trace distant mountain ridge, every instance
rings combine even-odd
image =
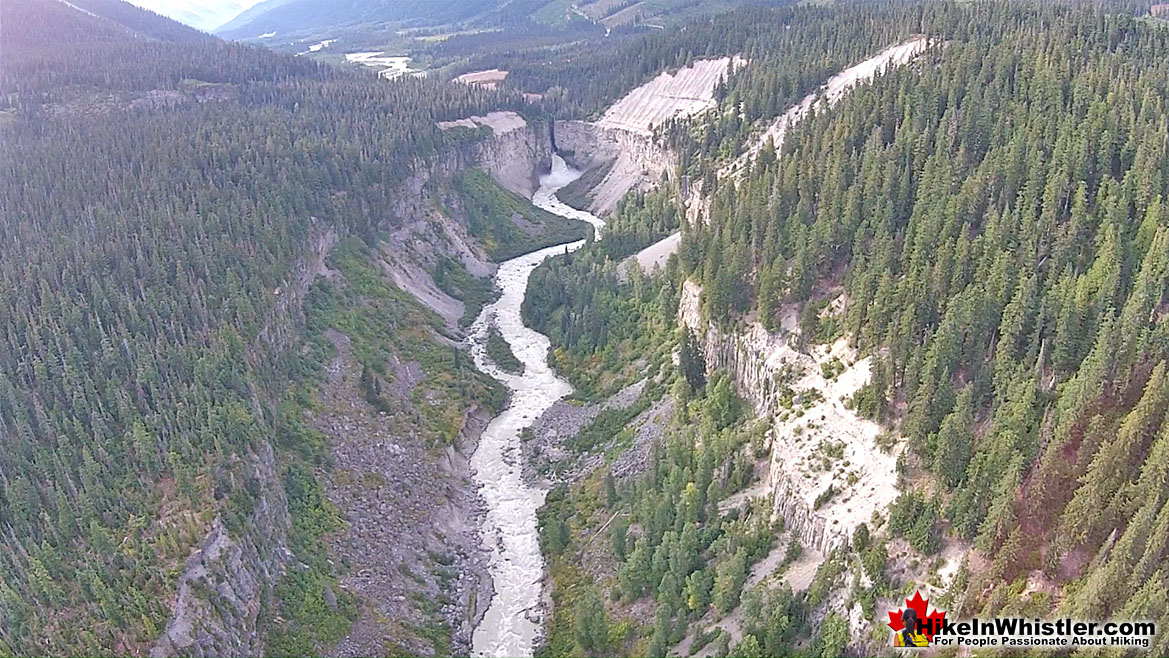
[[[132,4],[167,17],[199,30],[210,32],[226,23],[255,4],[255,0],[133,0]]]
[[[215,34],[230,39],[246,39],[274,32],[278,34],[293,33],[364,23],[399,23],[413,27],[427,27],[463,21],[507,4],[500,0],[465,0],[458,2],[435,2],[427,0],[266,0],[246,10],[217,29]]]
[[[334,37],[344,31],[367,32],[427,28],[449,32],[539,28],[552,30],[590,24],[606,30],[622,27],[639,26],[657,28],[751,3],[747,0],[543,0],[460,0],[456,2],[436,2],[432,0],[263,0],[214,30],[217,35],[227,39],[248,40],[270,35],[283,38]],[[753,4],[776,4],[776,0],[762,0]]]

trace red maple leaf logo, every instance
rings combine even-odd
[[[913,599],[906,599],[907,606],[915,611],[919,620],[923,622],[920,627],[923,634],[932,642],[935,633],[941,629],[941,624],[945,617],[945,611],[935,610],[927,615],[928,599],[921,598],[920,591],[916,591]],[[888,612],[890,620],[887,625],[895,632],[901,631],[905,627],[902,618],[903,610],[899,608],[896,612]]]

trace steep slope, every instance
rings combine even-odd
[[[855,18],[870,23],[869,39],[828,39],[869,46],[812,82],[819,51],[809,48],[781,65],[779,52],[756,45],[750,63],[720,85],[716,110],[664,130],[682,165],[679,185],[628,200],[613,216],[607,241],[534,273],[525,319],[549,334],[561,370],[594,383],[590,391],[607,411],[546,416],[535,442],[550,476],[569,475],[541,513],[550,566],[551,652],[708,655],[877,654],[888,652],[887,616],[916,588],[951,615],[1088,616],[1166,620],[1164,562],[1166,396],[1165,375],[1169,263],[1165,92],[1169,33],[1156,25],[1101,8],[928,5],[915,18],[864,8],[839,9],[838,30]],[[915,33],[937,47],[891,51],[914,56],[809,113],[822,96],[805,96],[850,62],[859,62]],[[683,226],[677,256],[653,277],[631,266],[621,277],[613,262],[664,236],[675,223]],[[626,415],[610,407],[615,392],[643,377],[651,394]],[[750,432],[729,388],[763,416],[757,435]],[[793,126],[773,121],[792,105],[803,118]],[[765,146],[769,128],[784,130],[778,150]],[[657,442],[642,429],[658,422],[670,428]],[[700,208],[704,222],[684,220],[687,200]],[[680,310],[683,332],[672,340],[672,314]],[[657,398],[670,390],[673,419]],[[1153,638],[1149,652],[1164,652],[1164,638]]]
[[[595,122],[559,121],[556,125],[556,145],[578,166],[587,171],[604,168],[603,176],[585,193],[590,211],[605,215],[615,211],[618,202],[632,189],[646,190],[673,171],[672,162],[676,159],[653,138],[653,129],[673,120],[688,118],[714,107],[713,93],[716,85],[735,63],[735,59],[725,57],[711,60],[698,60],[674,73],[663,72],[650,81],[632,90],[607,109],[601,118]]]
[[[526,108],[518,98],[427,79],[392,83],[214,39],[128,5],[15,0],[0,5],[0,141],[0,232],[5,242],[0,310],[9,329],[0,343],[0,420],[4,459],[0,460],[0,653],[211,655],[411,652],[439,654],[466,649],[483,578],[466,457],[488,412],[502,404],[500,388],[472,367],[456,323],[443,320],[394,283],[393,274],[407,267],[468,300],[491,292],[468,268],[487,267],[489,238],[505,249],[520,223],[492,208],[480,212],[482,231],[469,222],[464,203],[506,193],[488,176],[475,197],[464,197],[452,178],[469,168],[510,164],[508,185],[529,181],[551,142],[537,120],[506,136],[486,130],[443,131],[438,122]],[[444,236],[420,254],[393,240],[424,216],[428,229]]]
[[[231,39],[242,39],[272,32],[283,35],[334,30],[347,26],[372,23],[392,23],[407,27],[424,27],[448,24],[466,20],[500,5],[499,0],[469,0],[447,3],[424,0],[381,0],[370,2],[355,0],[340,2],[329,0],[264,0],[217,28],[216,35]]]
[[[1160,489],[1126,489],[1161,472],[1156,445],[1164,431],[1162,385],[1166,260],[1164,109],[1159,101],[1169,77],[1163,58],[1167,33],[1124,16],[1098,16],[1081,10],[994,9],[991,33],[980,32],[967,16],[936,32],[947,46],[923,54],[920,63],[852,91],[839,105],[788,130],[781,154],[763,152],[737,185],[720,185],[711,200],[709,221],[683,235],[681,266],[703,285],[703,309],[710,319],[743,316],[804,344],[845,337],[872,359],[872,381],[850,399],[860,413],[885,422],[907,445],[900,465],[910,489],[889,509],[888,541],[903,543],[905,554],[932,560],[946,544],[973,542],[968,565],[956,570],[965,550],[950,553],[946,577],[937,579],[961,613],[1028,609],[1028,614],[1132,614],[1164,618],[1165,608],[1135,593],[1159,576],[1145,566],[1165,559],[1161,546],[1146,542],[1147,515],[1163,504]],[[923,574],[901,569],[898,578],[922,579]],[[1115,578],[1135,566],[1138,579]],[[1123,459],[1106,436],[1126,446]],[[1131,107],[1120,117],[1104,107]],[[882,596],[880,584],[863,596]]]

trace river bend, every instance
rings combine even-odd
[[[477,367],[502,383],[510,391],[510,404],[485,428],[471,461],[477,486],[488,507],[480,535],[490,552],[490,568],[495,594],[473,636],[473,656],[532,656],[541,621],[538,615],[544,564],[538,541],[537,513],[547,491],[524,481],[520,432],[534,423],[552,404],[572,392],[570,384],[555,375],[547,363],[549,338],[523,325],[520,311],[531,273],[545,258],[583,247],[583,240],[534,251],[501,263],[494,280],[502,296],[483,310],[470,328],[471,351]],[[571,208],[557,199],[555,193],[582,174],[568,166],[560,156],[553,155],[552,171],[540,179],[540,186],[532,198],[533,205],[553,213],[592,224],[599,239],[604,222],[590,213]],[[486,332],[494,323],[525,369],[519,376],[505,372],[492,362],[486,352]]]

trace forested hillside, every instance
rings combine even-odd
[[[568,0],[466,0],[448,3],[425,0],[384,0],[329,2],[322,0],[268,0],[257,4],[215,29],[215,33],[225,38],[256,41],[277,48],[287,47],[289,38],[310,43],[328,38],[341,38],[350,43],[364,43],[371,46],[401,45],[413,54],[430,51],[447,55],[460,51],[463,56],[511,50],[554,48],[586,39],[596,45],[605,40],[689,24],[702,17],[718,14],[743,5],[786,4],[786,0],[763,0],[751,3],[744,0],[587,0],[579,3]]]
[[[969,574],[971,586],[961,611],[997,610],[1015,600],[1033,569],[1067,588],[1065,596],[1047,604],[1071,615],[1165,618],[1165,546],[1166,497],[1164,452],[1169,445],[1164,376],[1169,349],[1169,235],[1166,94],[1169,89],[1169,29],[1118,14],[1072,7],[1044,9],[995,3],[968,8],[937,5],[924,14],[923,31],[941,42],[915,65],[856,91],[837,107],[799,125],[779,154],[767,153],[736,185],[724,184],[712,196],[710,222],[685,231],[679,258],[684,271],[704,284],[705,312],[722,323],[754,308],[766,326],[777,329],[784,303],[801,304],[803,331],[822,341],[841,334],[878,359],[872,381],[854,401],[863,412],[899,427],[908,439],[907,472],[924,472],[918,483],[941,525],[974,545],[990,564]],[[844,302],[839,316],[821,309],[840,293]],[[732,78],[727,103],[745,104]],[[703,139],[712,144],[727,143],[716,127]],[[712,163],[735,148],[705,154]]]
[[[519,104],[513,98],[425,79],[383,85],[373,77],[218,41],[121,4],[107,19],[54,0],[6,0],[0,8],[4,53],[0,75],[0,241],[0,317],[4,317],[0,370],[0,654],[141,654],[150,650],[170,616],[185,558],[214,527],[251,546],[253,531],[263,553],[278,529],[255,523],[286,495],[292,516],[289,541],[300,576],[282,585],[263,615],[284,620],[267,634],[273,652],[310,653],[340,637],[353,613],[352,599],[339,593],[340,607],[325,605],[332,577],[319,536],[342,525],[313,474],[329,460],[324,437],[304,419],[331,348],[325,332],[343,331],[376,384],[393,354],[410,353],[426,379],[413,393],[428,402],[420,412],[390,409],[435,446],[451,442],[468,407],[499,405],[499,390],[438,336],[443,323],[387,282],[378,265],[378,235],[394,226],[395,187],[417,163],[474,136],[442,133],[434,122]],[[261,479],[269,444],[276,447],[276,482]],[[321,272],[332,272],[329,285],[308,285]],[[106,4],[84,2],[96,14]]]
[[[601,48],[590,42],[547,51],[523,50],[499,54],[485,54],[472,59],[471,68],[501,68],[511,72],[503,87],[541,94],[546,108],[560,118],[580,118],[598,114],[631,88],[648,80],[661,71],[682,68],[697,59],[739,55],[756,64],[742,69],[736,96],[745,99],[749,119],[761,116],[760,112],[779,112],[847,64],[867,56],[877,48],[919,31],[921,6],[909,4],[894,5],[839,9],[816,7],[745,7],[693,23],[653,31],[639,38],[617,39]],[[723,131],[746,130],[739,115],[728,115]]]
[[[800,557],[800,545],[761,548],[738,512],[710,506],[744,483],[740,464],[719,462],[720,443],[666,444],[648,476],[616,482],[603,468],[553,494],[546,522],[557,609],[549,655],[668,648],[708,655],[772,655],[803,651],[824,656],[888,645],[879,607],[910,588],[949,582],[940,605],[960,617],[1011,614],[1166,620],[1169,418],[1165,368],[1169,353],[1169,123],[1169,29],[1117,7],[931,3],[892,10],[795,10],[793,24],[822,11],[830,55],[817,60],[814,40],[798,55],[763,47],[719,89],[719,112],[663,130],[691,181],[701,179],[709,220],[687,223],[682,190],[671,185],[623,205],[612,222],[610,244],[602,243],[535,272],[525,316],[552,338],[557,366],[597,384],[589,393],[607,395],[644,374],[671,387],[677,435],[714,433],[710,425],[693,430],[686,418],[728,418],[723,393],[704,380],[694,337],[679,336],[677,374],[662,375],[656,341],[667,340],[683,279],[702,284],[702,314],[724,333],[757,320],[804,351],[842,337],[874,361],[871,382],[846,404],[881,422],[889,446],[906,442],[898,467],[901,499],[854,536],[849,550],[830,554],[804,592],[746,585],[767,548],[782,557],[777,574]],[[716,173],[816,81],[910,33],[926,35],[935,45],[909,66],[885,74],[793,127],[778,154],[769,148],[742,174],[720,180]],[[684,230],[676,264],[652,277],[618,275],[617,262],[677,225]],[[630,416],[586,429],[590,445],[618,454],[638,431]],[[865,26],[843,45],[832,42],[832,21]],[[648,490],[683,501],[669,513],[644,500]],[[856,604],[873,637],[851,636]],[[603,616],[589,613],[599,600],[594,581],[609,593]],[[938,567],[954,560],[953,582],[939,580]],[[709,467],[725,488],[702,488]],[[692,523],[701,541],[678,542]],[[611,549],[591,540],[601,532],[612,538]],[[596,581],[596,564],[615,565]],[[592,111],[587,99],[569,111]]]
[[[573,432],[534,425],[520,453],[553,447],[528,466],[555,484],[539,517],[547,574],[546,654],[841,655],[888,644],[854,635],[908,588],[940,583],[949,614],[1145,618],[1169,625],[1169,26],[1117,5],[909,2],[743,8],[683,26],[648,27],[614,17],[637,6],[696,14],[738,2],[512,3],[395,3],[394,21],[437,37],[429,54],[454,68],[508,70],[498,91],[417,76],[388,83],[371,74],[221,41],[112,0],[3,0],[0,20],[0,654],[325,653],[452,654],[456,625],[470,626],[485,603],[462,568],[479,544],[459,443],[504,405],[503,387],[473,368],[461,331],[493,297],[490,262],[580,237],[582,226],[534,209],[467,154],[497,133],[481,122],[435,124],[504,110],[543,142],[523,155],[547,163],[550,131],[539,110],[560,118],[592,118],[639,82],[704,57],[740,55],[747,60],[718,85],[713,112],[655,129],[681,174],[623,200],[599,240],[534,271],[523,306],[524,321],[551,339],[550,363],[578,390],[555,410],[584,423]],[[775,418],[754,419],[733,372],[718,371],[701,338],[678,326],[680,298],[700,289],[700,316],[733,341],[757,321],[775,341],[801,357],[836,341],[872,368],[858,394],[831,400],[877,431],[900,497],[824,553],[795,588],[783,573],[808,550],[767,500]],[[922,55],[806,117],[747,167],[718,176],[779,115],[841,69],[916,34],[932,44]],[[793,419],[819,402],[787,368],[768,381]],[[656,273],[642,272],[629,255],[680,229],[678,254]],[[497,328],[484,337],[491,359],[517,373],[525,366]],[[272,1],[269,6],[355,12],[371,23],[386,6]],[[826,440],[810,468],[835,470],[843,448]],[[196,610],[215,618],[169,635],[175,616]],[[403,468],[391,481],[365,455]],[[853,364],[824,361],[824,381]],[[431,517],[460,503],[469,516]],[[1169,652],[1164,631],[1149,653]],[[368,633],[346,645],[355,621]],[[208,546],[230,557],[204,561]]]

